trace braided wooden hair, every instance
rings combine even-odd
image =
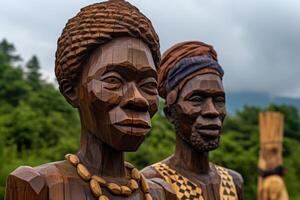
[[[134,6],[123,0],[109,0],[109,1],[93,4],[81,9],[79,13],[68,21],[61,35],[58,40],[57,46],[55,65],[55,73],[60,87],[60,91],[64,93],[78,83],[78,79],[81,73],[82,68],[82,64],[86,59],[94,48],[115,38],[126,36],[132,37],[140,39],[148,45],[152,53],[154,61],[157,67],[160,61],[160,48],[159,39],[149,19],[144,15]]]

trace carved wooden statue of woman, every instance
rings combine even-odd
[[[85,7],[74,17],[68,21],[58,41],[56,56],[55,71],[61,93],[71,105],[79,110],[81,122],[81,135],[80,148],[77,154],[66,154],[66,160],[42,165],[34,168],[26,166],[19,167],[8,176],[5,196],[5,200],[85,200],[130,199],[134,200],[143,199],[170,199],[159,185],[146,181],[136,168],[128,163],[124,162],[123,151],[134,151],[140,146],[151,127],[150,119],[157,110],[158,103],[157,86],[157,75],[156,68],[160,60],[159,39],[151,23],[137,8],[122,0],[112,0],[106,2],[98,3]]]
[[[174,46],[168,50],[163,56],[160,68],[158,72],[159,89],[159,93],[162,98],[166,99],[166,107],[163,109],[170,122],[174,124],[176,132],[176,151],[172,156],[143,170],[143,174],[149,178],[160,178],[165,180],[173,189],[176,193],[178,199],[221,200],[234,200],[243,199],[243,181],[241,176],[237,172],[214,164],[209,162],[209,151],[216,149],[219,145],[219,141],[221,132],[222,124],[226,114],[225,103],[225,94],[222,82],[223,71],[217,60],[217,55],[213,47],[201,42],[184,42]]]

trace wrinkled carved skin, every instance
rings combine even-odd
[[[150,130],[151,126],[150,118],[154,115],[157,110],[158,103],[157,90],[157,78],[156,71],[150,49],[140,40],[133,38],[125,37],[115,39],[101,46],[94,50],[84,67],[79,90],[79,109],[81,118],[86,129],[106,144],[119,151],[135,151],[143,141],[145,137]]]
[[[179,91],[177,95],[177,102],[174,104],[167,107],[165,111],[170,120],[175,126],[177,134],[194,149],[198,151],[205,152],[216,149],[219,145],[222,124],[226,115],[225,100],[225,94],[222,82],[219,76],[212,74],[204,74],[198,75],[189,80],[181,89],[177,88]]]

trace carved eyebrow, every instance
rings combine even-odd
[[[150,67],[144,67],[144,69],[142,69],[139,73],[141,74],[141,78],[142,77],[150,76],[156,79],[157,81],[157,73],[154,69],[149,66]]]
[[[142,69],[138,70],[137,71],[136,67],[127,62],[126,63],[110,64],[109,64],[98,70],[96,72],[92,77],[89,77],[89,80],[100,76],[100,72],[101,74],[105,74],[111,72],[116,72],[120,74],[123,78],[127,80],[131,80],[136,75],[140,76],[140,79],[142,79],[149,76],[155,78],[157,81],[157,72],[150,66],[139,67]],[[105,69],[103,72],[103,68],[105,67]]]
[[[224,92],[220,90],[221,91],[211,90],[194,90],[192,91],[191,91],[184,96],[184,99],[186,99],[194,95],[200,95],[206,97],[211,96],[215,97],[220,96],[225,97],[225,92]]]

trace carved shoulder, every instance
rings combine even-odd
[[[44,178],[38,171],[31,167],[27,166],[21,166],[14,171],[8,176],[6,184],[5,196],[5,200],[21,200],[28,199],[43,200],[47,200],[48,189],[46,185],[46,182]]]
[[[244,185],[243,177],[237,172],[233,170],[229,169],[227,169],[229,173],[232,177],[236,187],[239,198],[239,200],[240,200],[244,199],[243,190],[243,183]]]
[[[159,174],[152,166],[147,166],[149,167],[145,167],[142,171],[141,169],[141,173],[148,179],[155,178],[162,178]]]
[[[242,186],[244,182],[243,179],[243,177],[239,173],[233,170],[229,169],[228,170],[229,174],[232,176],[235,183],[235,185],[240,186]]]
[[[177,199],[175,191],[171,188],[171,187],[161,176],[152,166],[148,166],[141,171],[144,176],[148,179],[150,183],[149,186],[152,188],[156,188],[156,193],[158,191],[160,192],[162,189],[164,193],[164,198],[157,198],[160,199],[176,200]],[[154,194],[155,192],[155,191],[153,192]]]

